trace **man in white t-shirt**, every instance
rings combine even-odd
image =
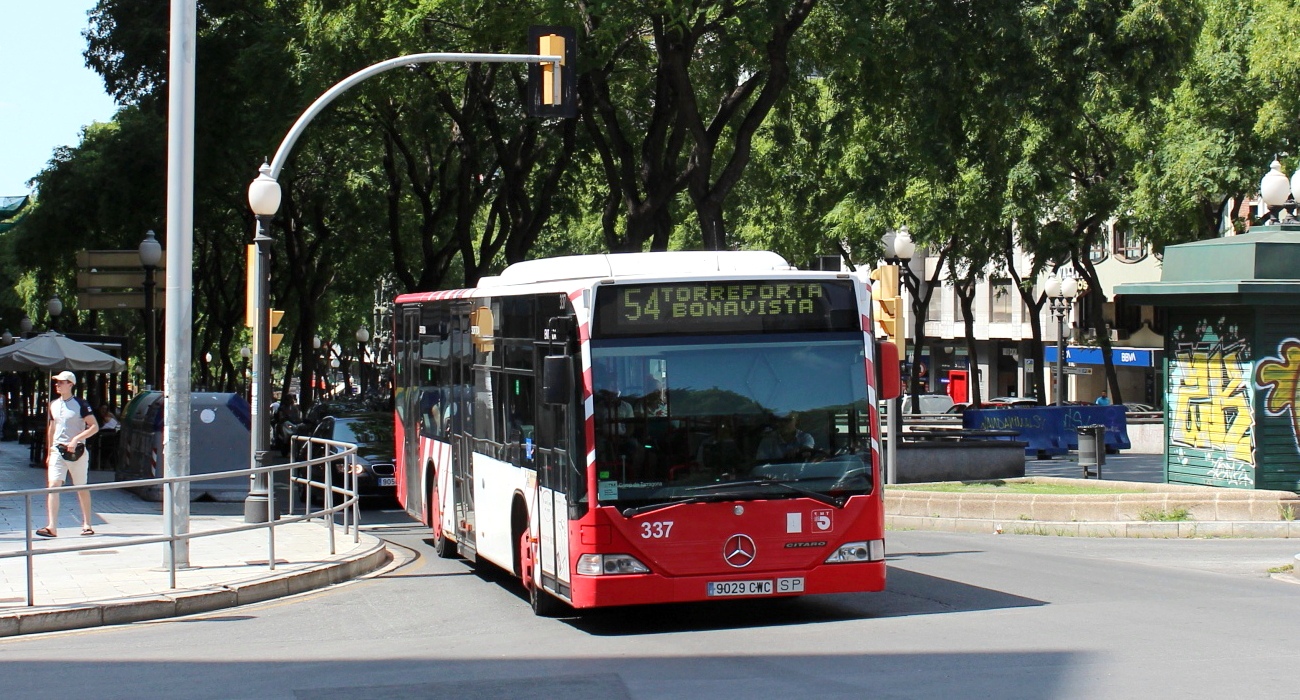
[[[71,371],[63,371],[53,377],[57,397],[51,401],[48,410],[46,443],[47,453],[48,485],[51,489],[61,486],[69,475],[74,485],[83,485],[87,483],[89,459],[85,441],[98,432],[98,424],[88,403],[71,395],[77,379]],[[52,493],[47,496],[47,526],[37,530],[35,534],[44,537],[57,537],[60,494]],[[81,490],[78,494],[83,520],[81,535],[94,535],[90,492]]]

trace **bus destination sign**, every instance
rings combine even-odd
[[[847,280],[789,281],[760,280],[756,281],[715,281],[606,286],[598,290],[595,335],[601,337],[640,335],[734,332],[849,331],[859,330],[855,299],[851,285]]]

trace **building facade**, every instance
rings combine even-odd
[[[938,279],[925,319],[925,342],[920,348],[924,386],[931,393],[948,393],[957,401],[969,401],[969,392],[962,393],[962,372],[968,377],[978,372],[982,397],[1033,397],[1035,371],[1043,374],[1047,396],[1041,397],[1044,403],[1056,402],[1055,371],[1058,334],[1057,319],[1046,303],[1039,312],[1045,353],[1043,367],[1035,366],[1030,308],[1023,302],[1009,273],[993,271],[978,283],[973,306],[976,357],[971,357],[967,347],[963,309],[953,284],[945,280],[946,270],[935,274],[939,260],[920,249],[908,264],[924,292],[927,279]],[[1161,259],[1130,231],[1113,223],[1107,226],[1106,241],[1093,248],[1092,256],[1107,302],[1102,313],[1108,326],[1118,383],[1125,401],[1160,408],[1165,322],[1154,307],[1130,304],[1113,293],[1116,285],[1160,279]],[[1067,401],[1093,401],[1106,387],[1104,360],[1085,303],[1075,302],[1064,322],[1067,373],[1063,397]],[[899,305],[910,354],[916,351],[911,299]],[[1031,265],[1028,255],[1018,254],[1014,262],[1019,277],[1028,279]],[[1036,292],[1041,294],[1048,277],[1035,279]]]

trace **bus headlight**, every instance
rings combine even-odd
[[[587,575],[613,575],[650,573],[649,569],[636,558],[626,554],[584,554],[579,557],[576,568],[577,573]]]
[[[825,560],[826,564],[867,562],[885,560],[884,540],[872,540],[844,543]]]

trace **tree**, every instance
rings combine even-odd
[[[1155,141],[1147,125],[1178,84],[1191,53],[1201,17],[1199,6],[1191,0],[1137,0],[1106,5],[1060,3],[1026,8],[1025,20],[1036,69],[1035,89],[1026,102],[1022,171],[1018,176],[1023,186],[1014,216],[1023,231],[1050,249],[1064,243],[1070,254],[1056,262],[1068,262],[1091,291],[1082,298],[1103,350],[1108,383],[1117,404],[1122,401],[1110,352],[1110,343],[1104,318],[1104,294],[1089,254],[1110,218],[1129,215],[1128,198],[1136,172],[1152,151]]]
[[[677,194],[687,192],[693,204],[701,237],[697,244],[712,250],[730,246],[724,219],[727,199],[739,182],[749,162],[754,136],[792,79],[791,54],[802,27],[817,4],[816,0],[764,0],[752,3],[706,2],[687,8],[674,3],[582,5],[583,55],[579,81],[581,119],[604,179],[602,227],[606,245],[612,251],[666,250],[674,223],[673,210]]]
[[[1134,228],[1159,249],[1171,244],[1217,236],[1225,224],[1240,231],[1245,228],[1234,210],[1255,190],[1273,152],[1295,142],[1284,133],[1291,125],[1275,131],[1273,115],[1289,97],[1267,87],[1276,83],[1265,66],[1273,60],[1281,47],[1271,31],[1259,32],[1255,27],[1268,25],[1257,18],[1258,8],[1270,5],[1250,0],[1203,0],[1204,21],[1191,56],[1172,95],[1159,101],[1155,116],[1159,137],[1149,157],[1136,165],[1130,206]],[[1267,62],[1252,70],[1252,53],[1257,36],[1264,41],[1265,49],[1257,58]],[[1265,96],[1262,110],[1258,99],[1235,99],[1237,95]]]

